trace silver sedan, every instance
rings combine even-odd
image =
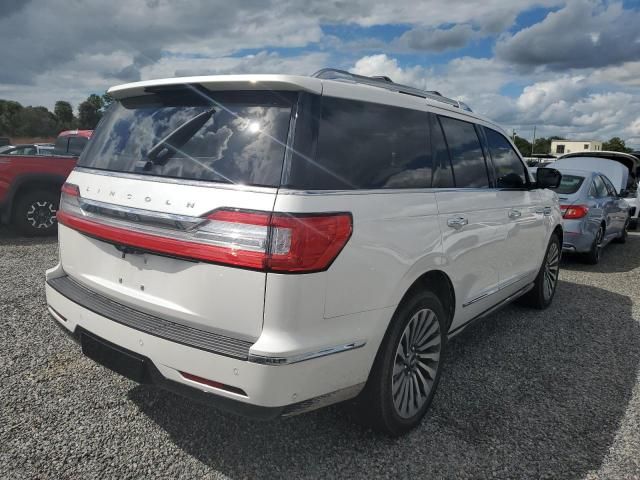
[[[563,218],[564,235],[563,244],[563,251],[570,253],[581,253],[586,263],[595,264],[599,262],[602,250],[610,241],[626,242],[629,219],[629,207],[606,176],[597,172],[561,169],[562,177],[561,185],[554,190],[559,196]]]

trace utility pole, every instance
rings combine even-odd
[[[536,137],[536,127],[534,124],[533,135],[533,139],[531,145],[531,155],[532,157],[534,152],[534,148]]]
[[[515,129],[512,129],[512,140],[515,144],[516,135],[516,133]]]

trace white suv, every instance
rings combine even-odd
[[[46,273],[46,292],[50,314],[81,343],[83,353],[104,365],[139,382],[150,382],[211,402],[224,409],[261,418],[287,416],[358,396],[363,414],[376,429],[398,436],[420,422],[435,393],[447,340],[476,319],[517,298],[539,309],[550,305],[557,283],[562,237],[561,217],[556,194],[542,188],[559,184],[559,174],[553,169],[538,169],[537,183],[531,183],[519,153],[501,129],[455,100],[396,84],[385,78],[368,78],[328,69],[310,77],[282,75],[205,76],[142,82],[115,87],[108,91],[115,99],[63,188],[59,213],[60,264]]]

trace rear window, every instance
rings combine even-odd
[[[69,140],[69,155],[79,156],[82,152],[88,141],[88,139],[84,137],[70,137]]]
[[[79,161],[79,166],[112,171],[145,174],[175,178],[260,186],[279,186],[292,107],[298,95],[291,92],[210,92],[195,86],[161,90],[148,95],[113,102]]]
[[[315,159],[294,154],[294,160],[287,185],[294,188],[319,189],[346,189],[421,188],[430,187],[432,180],[432,163],[428,138],[429,132],[429,113],[386,105],[322,96]]]
[[[574,175],[562,174],[562,177],[560,185],[557,188],[553,189],[557,194],[562,195],[567,195],[575,193],[579,190],[584,181],[584,177]]]
[[[68,153],[68,147],[69,137],[65,136],[59,136],[56,140],[54,147],[53,153],[57,155],[67,155]]]

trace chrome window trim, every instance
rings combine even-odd
[[[298,354],[286,357],[261,355],[249,353],[248,361],[254,363],[272,366],[277,366],[288,365],[335,354],[357,349],[362,347],[367,343],[364,341],[356,341],[348,343],[324,348],[319,350],[311,351]]]

